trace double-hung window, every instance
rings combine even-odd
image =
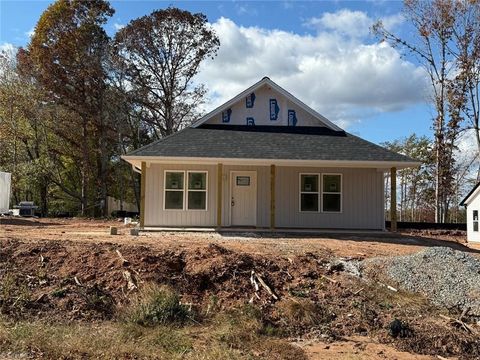
[[[165,171],[164,194],[164,210],[207,210],[207,181],[208,175],[206,171]]]
[[[342,211],[342,174],[320,174],[304,173],[300,175],[300,211],[303,212],[320,212],[319,211],[331,213],[338,213]],[[320,178],[321,180],[321,187],[320,184]]]
[[[322,212],[342,212],[342,178],[341,174],[322,174]]]
[[[319,208],[319,174],[300,174],[300,211],[305,212],[318,212]]]
[[[165,188],[164,201],[164,208],[167,210],[184,210],[184,180],[185,175],[184,171],[165,171],[165,183],[164,190]]]
[[[474,232],[478,232],[479,230],[479,225],[478,210],[473,210],[473,230]]]
[[[207,172],[200,172],[188,171],[188,189],[187,206],[188,210],[207,210]]]

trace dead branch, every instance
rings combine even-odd
[[[117,248],[116,252],[122,263],[122,266],[127,266],[129,265],[129,261],[125,259],[119,250]]]
[[[331,278],[324,275],[321,275],[321,278],[323,278],[335,284],[337,283],[337,280]]]
[[[126,278],[127,284],[127,289],[130,291],[134,290],[138,288],[130,272],[131,271],[125,270],[123,273],[125,280]]]
[[[466,331],[470,333],[475,333],[475,331],[472,327],[461,320],[453,318],[440,314],[439,316],[444,319],[448,321],[449,321],[449,323],[453,325],[454,324],[458,325]]]
[[[274,293],[270,288],[258,274],[254,274],[256,275],[256,277],[260,283],[271,296],[276,300],[278,300],[278,296],[274,294]]]

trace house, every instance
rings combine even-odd
[[[389,171],[394,175],[391,185],[395,186],[396,170],[419,165],[417,161],[390,151],[346,132],[266,77],[182,131],[131,152],[123,157],[142,175],[140,227],[229,227],[339,229],[385,229],[384,200],[384,174]],[[395,207],[392,207],[392,220],[396,219]]]
[[[465,206],[466,210],[467,230],[467,240],[470,242],[480,242],[479,222],[480,200],[480,183],[478,183],[469,193],[463,200],[460,204],[461,206]]]
[[[11,174],[9,173],[4,172],[0,172],[0,214],[5,214],[9,212],[10,201],[11,185]]]

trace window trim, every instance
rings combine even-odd
[[[164,169],[163,190],[163,211],[180,211],[199,212],[208,211],[208,174],[208,170],[176,170]],[[205,192],[206,196],[205,205],[206,205],[205,209],[188,209],[188,191],[199,192]],[[194,190],[196,189],[188,190],[188,173],[206,173],[206,188],[201,190]],[[175,191],[183,193],[183,201],[181,209],[166,209],[166,191]],[[166,189],[166,173],[183,173],[183,189]]]
[[[321,195],[319,186],[320,184],[320,180],[321,174],[319,173],[306,173],[300,172],[299,175],[299,201],[298,208],[300,213],[319,213],[320,207],[320,195]],[[318,210],[302,210],[301,202],[302,196],[302,194],[317,194],[318,196],[317,204]],[[302,191],[302,183],[301,179],[303,175],[314,175],[318,176],[317,183],[317,192],[312,192]]]
[[[477,210],[472,210],[472,232],[479,232],[479,211]],[[477,230],[475,230],[475,223],[477,226]],[[477,219],[475,219],[475,212],[477,216]]]
[[[185,172],[187,173],[185,180],[186,184],[185,189],[186,194],[185,199],[186,207],[185,205],[185,210],[188,211],[192,211],[196,212],[201,211],[208,211],[208,171],[206,170],[189,170]],[[188,206],[188,194],[190,191],[193,192],[205,192],[205,208],[203,209],[189,209]],[[199,189],[190,189],[188,188],[189,184],[189,180],[188,178],[190,173],[204,173],[205,175],[205,189],[197,190]]]
[[[333,214],[342,214],[343,212],[343,174],[341,173],[322,173],[321,176],[321,206],[320,208],[322,213]],[[340,211],[325,211],[323,207],[323,195],[326,194],[339,194],[340,196]],[[338,192],[325,192],[324,189],[324,176],[326,175],[333,175],[340,176],[340,191]]]
[[[185,209],[185,180],[186,182],[185,175],[185,170],[164,170],[163,193],[163,210],[166,211],[184,211]],[[173,191],[182,192],[183,196],[182,209],[167,209],[166,206],[166,192],[168,191]],[[182,173],[183,175],[183,188],[181,189],[167,189],[166,186],[166,177],[167,173]]]

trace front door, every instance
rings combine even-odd
[[[256,226],[256,207],[257,203],[256,178],[256,171],[233,171],[231,174],[232,189],[231,194],[231,226]]]

